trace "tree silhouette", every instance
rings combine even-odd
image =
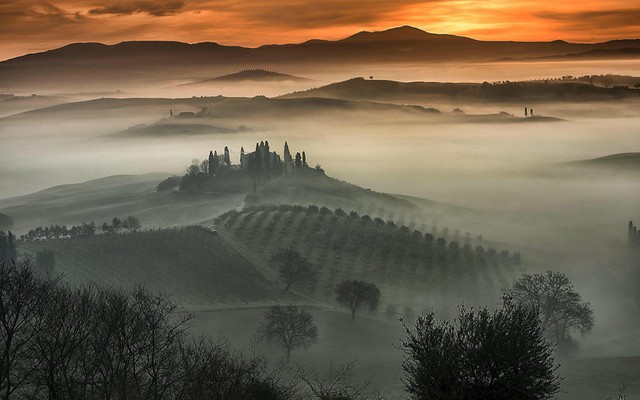
[[[556,345],[561,346],[570,336],[570,332],[576,331],[583,336],[591,331],[594,323],[593,312],[589,304],[583,301],[580,294],[576,292],[569,278],[563,273],[551,271],[541,274],[525,274],[513,284],[512,288],[508,292],[518,304],[533,310],[539,314],[542,324],[548,336]]]
[[[374,311],[378,306],[380,298],[380,291],[374,284],[356,280],[346,280],[337,285],[335,290],[337,302],[344,307],[349,309],[351,313],[352,321],[355,319],[355,315],[358,310],[364,306],[368,306],[369,310]]]
[[[313,321],[313,317],[308,311],[301,309],[294,305],[287,305],[285,306],[277,305],[270,308],[265,314],[265,321],[260,324],[257,334],[259,340],[266,340],[271,342],[275,342],[285,348],[285,361],[289,362],[291,351],[296,348],[307,348],[317,341],[318,334],[318,330]]]
[[[279,275],[285,284],[284,290],[288,291],[292,285],[302,283],[311,284],[315,282],[316,276],[316,272],[312,267],[308,260],[301,255],[298,251],[290,248],[280,250],[273,256],[273,260],[279,265]]]
[[[478,399],[507,400],[513,399],[534,400],[550,398],[559,391],[560,378],[554,375],[555,371],[552,346],[544,337],[536,311],[515,305],[506,299],[502,309],[493,311],[483,308],[476,310],[461,307],[458,318],[454,323],[437,320],[434,311],[418,318],[413,329],[405,325],[406,337],[402,342],[405,358],[403,369],[407,375],[406,388],[413,399],[457,400]]]

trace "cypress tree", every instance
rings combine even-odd
[[[292,160],[291,154],[289,148],[288,144],[285,140],[284,151],[284,158],[285,174],[288,174],[290,165]]]
[[[307,165],[306,156],[306,155],[304,151],[302,153],[302,165],[305,167],[309,166]]]
[[[271,158],[269,143],[268,141],[265,141],[264,150],[264,160],[265,170],[267,174],[269,173],[271,168],[270,164]]]
[[[302,166],[302,160],[301,155],[298,151],[296,154],[295,161],[295,167],[297,168],[301,168]]]
[[[212,151],[210,151],[208,159],[208,171],[209,175],[214,175],[215,170],[214,165],[214,156]]]
[[[231,164],[229,150],[227,146],[225,146],[224,149],[224,163],[228,166],[232,165]]]

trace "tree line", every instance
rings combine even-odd
[[[103,222],[100,226],[93,222],[83,222],[79,225],[69,227],[57,224],[43,227],[38,227],[30,230],[25,234],[21,235],[19,239],[24,242],[37,241],[93,236],[99,232],[110,234],[130,233],[139,231],[142,227],[138,218],[134,216],[128,216],[123,218],[115,217],[110,222]]]

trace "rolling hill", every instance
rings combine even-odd
[[[586,52],[594,50],[610,50],[632,48],[640,48],[640,40],[621,40],[590,44],[579,44],[562,41],[540,42],[482,41],[465,37],[433,34],[408,26],[404,26],[379,32],[361,32],[344,39],[335,41],[311,40],[302,43],[282,45],[266,45],[256,48],[226,46],[211,42],[192,44],[177,42],[150,42],[138,41],[107,45],[99,43],[74,43],[60,48],[10,59],[0,63],[0,90],[27,90],[31,88],[60,89],[74,85],[86,88],[114,89],[175,80],[189,76],[211,76],[212,70],[244,69],[248,65],[263,65],[272,68],[285,68],[292,65],[312,65],[316,67],[342,66],[348,64],[466,61],[488,61],[506,58],[542,57]]]
[[[629,88],[608,88],[589,85],[585,82],[527,81],[521,82],[485,83],[403,82],[385,80],[369,80],[362,78],[356,78],[300,92],[291,93],[280,97],[289,99],[296,98],[317,97],[350,100],[398,102],[411,102],[448,101],[456,103],[467,102],[502,102],[509,103],[515,101],[575,101],[579,102],[620,99],[640,99],[640,91]]]
[[[161,228],[194,224],[214,217],[240,204],[246,193],[223,192],[210,194],[192,194],[173,191],[163,192],[156,192],[156,187],[160,181],[166,178],[168,174],[158,174],[112,176],[78,184],[62,185],[24,196],[0,200],[0,212],[10,216],[14,221],[14,232],[21,233],[36,227],[57,224],[75,225],[83,221],[100,223],[104,221],[108,221],[117,216],[134,215],[140,219],[144,228]]]
[[[212,78],[181,85],[181,86],[200,85],[210,83],[214,84],[242,82],[300,82],[311,81],[309,79],[287,74],[261,69],[249,69],[234,73]]]
[[[181,228],[149,231],[119,235],[104,234],[85,238],[61,239],[19,244],[19,251],[31,255],[44,248],[55,251],[56,263],[54,274],[62,274],[64,280],[72,284],[94,283],[117,288],[128,288],[141,283],[152,290],[170,294],[178,303],[191,308],[200,308],[229,304],[234,305],[259,302],[290,301],[296,297],[282,292],[274,282],[257,271],[252,263],[240,254],[223,239],[207,230],[194,228]]]
[[[572,162],[572,164],[577,165],[597,167],[614,168],[620,169],[640,171],[640,152],[631,152],[629,153],[622,153],[614,154],[592,159],[576,161]]]
[[[316,116],[325,117],[327,113],[340,114],[345,116],[369,113],[373,116],[383,113],[389,115],[394,113],[406,116],[428,117],[440,114],[437,110],[416,106],[409,106],[368,101],[354,101],[331,98],[308,97],[300,98],[270,98],[259,96],[249,98],[215,96],[217,97],[200,97],[173,99],[165,98],[128,98],[124,99],[106,98],[62,104],[5,117],[11,120],[23,119],[52,118],[97,118],[104,119],[135,115],[142,115],[150,117],[168,117],[171,109],[176,116],[181,112],[191,112],[198,113],[207,110],[203,118],[185,118],[180,122],[199,121],[201,125],[209,118],[215,118],[217,122],[221,120],[232,120],[238,122],[269,119],[296,119]]]

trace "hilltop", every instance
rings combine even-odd
[[[310,81],[310,79],[263,69],[249,69],[234,73],[213,78],[202,80],[181,85],[181,86],[200,85],[210,83],[255,82],[301,82]]]

